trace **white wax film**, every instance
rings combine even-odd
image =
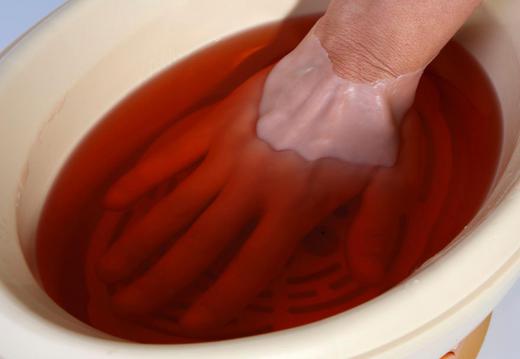
[[[399,145],[399,124],[402,117],[413,103],[415,92],[423,70],[389,79],[363,84],[349,81],[338,76],[334,71],[327,53],[316,36],[311,31],[294,50],[277,63],[267,78],[260,106],[260,115],[257,125],[257,136],[277,150],[293,150],[309,161],[325,158],[334,158],[355,164],[382,166],[392,166],[396,161]]]

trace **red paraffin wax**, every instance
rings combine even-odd
[[[397,284],[451,242],[477,212],[494,179],[501,142],[500,114],[493,88],[477,62],[458,44],[450,42],[426,70],[419,84],[410,120],[403,123],[400,153],[394,168],[372,168],[371,178],[360,193],[332,211],[315,226],[307,228],[312,212],[301,218],[302,234],[283,263],[265,262],[265,274],[259,268],[231,284],[257,295],[244,306],[229,309],[232,319],[206,330],[192,332],[180,324],[182,316],[223,274],[251,233],[244,230],[219,253],[204,253],[215,260],[166,301],[159,297],[151,310],[133,314],[120,310],[112,298],[140,278],[175,245],[184,228],[158,245],[147,241],[148,233],[156,233],[178,219],[164,217],[161,224],[142,229],[142,237],[134,251],[143,255],[146,260],[125,268],[128,258],[121,258],[120,274],[103,273],[99,263],[125,232],[163,201],[193,173],[206,154],[202,144],[213,141],[216,134],[201,126],[197,140],[179,144],[183,131],[198,131],[199,122],[212,117],[221,100],[229,97],[233,90],[262,69],[275,63],[296,46],[316,21],[317,17],[306,17],[268,25],[238,34],[197,52],[154,77],[116,106],[82,141],[61,171],[49,195],[38,227],[37,242],[38,270],[45,290],[54,301],[77,318],[107,333],[136,342],[155,343],[183,343],[233,338],[285,329],[319,320],[350,309],[375,297]],[[109,190],[143,158],[155,151],[166,151],[165,166],[156,164],[139,170],[140,188],[128,186],[125,194],[115,194]],[[250,289],[244,284],[249,276],[266,276],[263,287]],[[191,253],[178,262],[180,268],[189,268],[201,257]],[[259,256],[272,255],[270,246],[259,247]],[[209,173],[203,180],[210,185],[215,174]],[[238,189],[240,196],[248,196],[250,191]],[[258,224],[253,221],[245,227],[253,229]],[[181,152],[168,153],[169,145]],[[240,106],[244,97],[238,97],[235,105]],[[395,172],[400,174],[399,184],[395,180]],[[197,116],[188,116],[205,107]],[[221,228],[232,233],[234,228]]]

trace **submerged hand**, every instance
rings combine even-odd
[[[370,167],[358,166],[332,159],[323,159],[312,162],[306,161],[291,151],[276,152],[256,137],[255,128],[262,87],[267,72],[263,71],[252,78],[214,108],[202,110],[177,125],[155,144],[130,172],[121,178],[108,193],[105,203],[110,207],[125,207],[154,186],[190,166],[196,166],[195,170],[144,216],[127,227],[102,259],[98,271],[105,281],[111,283],[127,281],[113,296],[114,306],[123,312],[140,315],[150,313],[167,305],[177,293],[209,267],[232,242],[245,237],[243,244],[214,284],[197,299],[181,320],[181,326],[196,331],[225,324],[279,273],[289,258],[298,242],[327,216],[340,206],[362,191],[372,171]],[[136,275],[144,264],[175,237],[179,236],[156,262],[150,265],[142,274]]]

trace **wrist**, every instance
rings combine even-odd
[[[375,44],[375,39],[367,39],[365,35],[357,35],[358,31],[352,30],[352,33],[338,36],[337,32],[333,32],[331,28],[327,26],[321,26],[322,22],[319,22],[315,29],[315,34],[328,56],[333,68],[337,75],[347,80],[363,83],[371,83],[379,80],[396,78],[400,75],[399,68],[400,67],[388,60],[389,56],[386,50]]]
[[[414,72],[424,69],[435,56],[449,38],[440,37],[436,35],[442,29],[441,24],[432,23],[428,21],[430,10],[424,0],[418,0],[417,9],[409,9],[414,2],[410,0],[397,0],[393,1],[379,0],[332,0],[327,11],[314,27],[314,32],[327,52],[334,69],[338,75],[348,80],[368,83],[386,79],[393,79],[405,74]],[[403,5],[408,4],[408,8],[396,5]]]
[[[340,77],[354,82],[371,83],[381,80],[394,79],[402,75],[420,70],[426,66],[426,62],[430,60],[421,55],[417,56],[404,44],[402,44],[398,34],[392,34],[382,29],[382,25],[371,23],[371,20],[355,22],[348,26],[339,23],[338,19],[323,16],[316,25],[314,33],[327,53],[334,70]]]
[[[412,103],[422,71],[418,71],[392,78],[382,79],[379,75],[375,81],[355,81],[340,77],[333,67],[328,54],[321,44],[315,33],[311,31],[294,50],[277,63],[269,75],[265,84],[256,128],[258,137],[268,143],[274,150],[293,150],[309,161],[325,158],[334,158],[350,163],[375,166],[391,166],[395,161],[398,151],[398,125],[401,119]]]

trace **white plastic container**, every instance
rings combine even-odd
[[[0,357],[8,359],[27,358],[149,358],[345,358],[358,357],[397,358],[438,358],[457,343],[485,318],[512,285],[520,272],[520,152],[517,148],[520,130],[520,2],[516,0],[488,0],[457,36],[460,42],[477,58],[489,75],[497,91],[504,120],[504,144],[497,180],[492,193],[476,218],[451,246],[402,284],[376,299],[347,312],[310,325],[265,335],[213,343],[186,345],[144,345],[129,343],[100,333],[72,317],[50,300],[40,287],[32,272],[35,228],[47,193],[61,166],[82,137],[112,107],[139,84],[194,50],[241,30],[286,17],[313,13],[324,10],[327,0],[157,0],[139,1],[117,0],[78,0],[68,3],[38,25],[0,57],[0,333]]]

